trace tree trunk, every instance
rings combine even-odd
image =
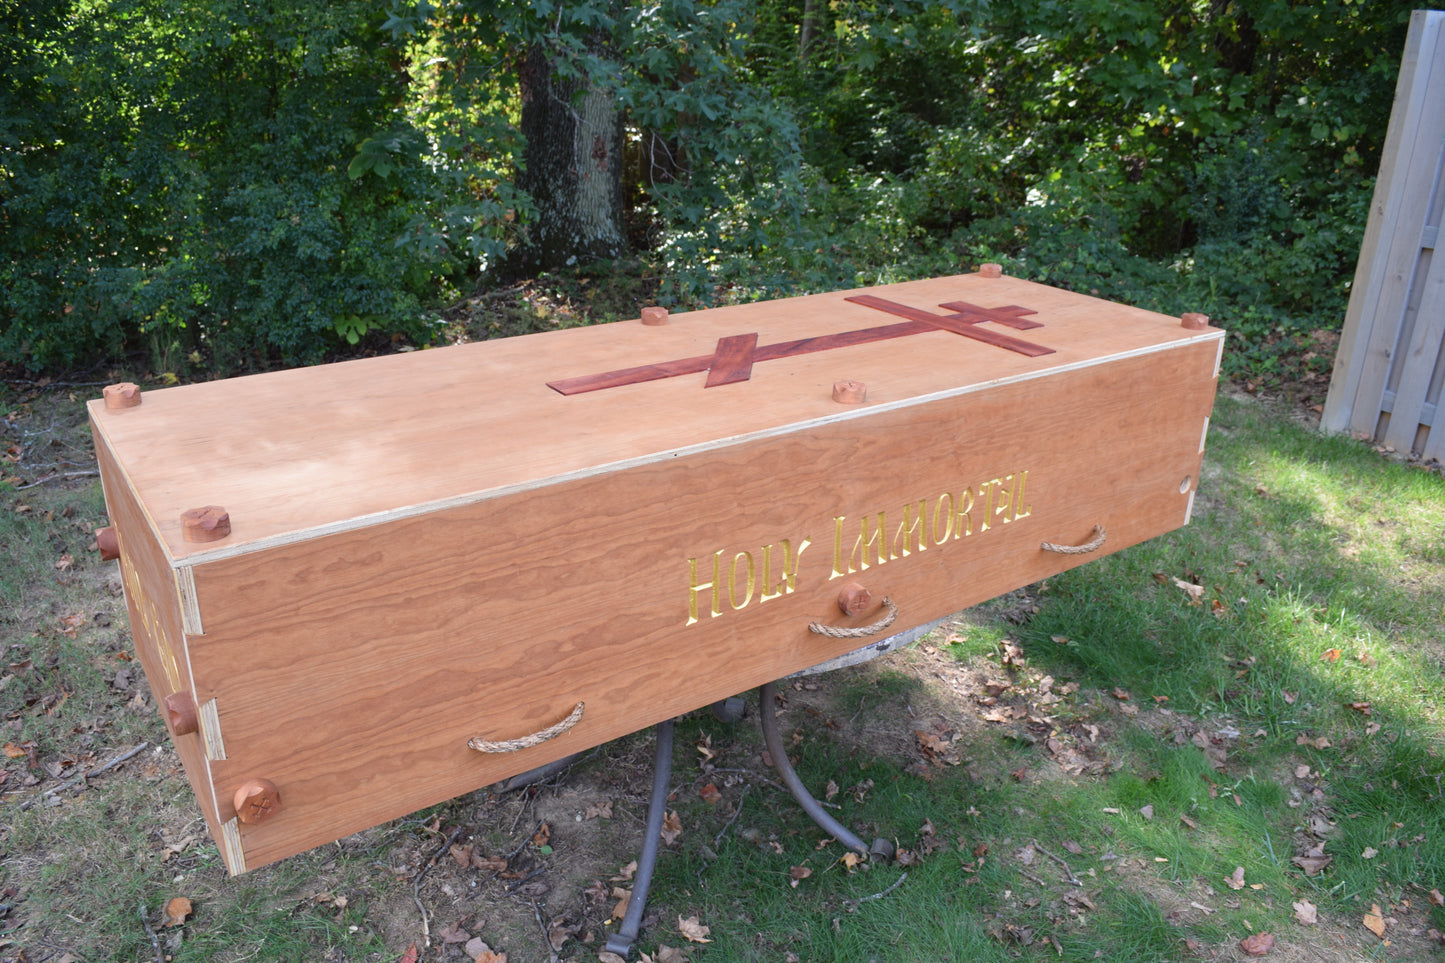
[[[804,6],[800,30],[798,57],[800,61],[808,59],[809,49],[812,44],[817,27],[816,18],[817,0],[804,0]]]
[[[627,249],[623,225],[622,154],[622,122],[613,93],[583,79],[558,79],[544,48],[536,44],[528,51],[521,73],[522,114],[521,129],[526,141],[524,151],[525,170],[518,181],[536,203],[537,221],[529,227],[527,247],[519,254],[519,267],[532,270],[569,266],[584,260],[617,257]]]

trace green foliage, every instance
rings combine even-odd
[[[1204,310],[1250,336],[1337,327],[1342,319],[1411,6],[1402,0],[1284,4],[1269,0],[960,0],[806,5],[800,0],[497,2],[294,4],[283,9],[193,0],[10,0],[0,6],[0,47],[8,65],[0,84],[0,352],[30,368],[73,366],[134,351],[221,368],[314,361],[353,345],[434,336],[427,311],[458,285],[497,276],[537,222],[537,208],[518,185],[524,145],[517,125],[526,90],[518,69],[529,49],[543,49],[559,73],[612,93],[623,114],[628,143],[623,170],[632,238],[660,274],[663,303],[705,304],[971,268],[978,259],[1005,260],[1019,274],[1167,310]]]
[[[366,315],[391,332],[425,339],[420,307],[434,276],[452,266],[442,259],[399,249],[395,242],[426,183],[384,177],[355,182],[344,175],[355,145],[406,89],[393,50],[381,41],[369,4],[317,4],[260,9],[248,4],[197,4],[188,0],[116,0],[46,7],[54,15],[43,23],[27,6],[6,11],[37,63],[33,73],[7,85],[0,113],[16,119],[0,131],[1,187],[6,219],[0,348],[29,367],[72,365],[148,345],[204,354],[223,366],[280,360],[317,361],[336,344],[337,318]]]

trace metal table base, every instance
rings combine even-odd
[[[626,912],[618,932],[608,937],[605,950],[626,959],[639,933],[647,896],[660,847],[661,828],[665,814],[671,770],[674,720],[670,719],[656,726],[657,743],[652,796],[650,801],[644,840]],[[758,689],[760,726],[771,762],[789,791],[805,812],[823,831],[863,858],[889,860],[894,854],[894,846],[886,839],[876,839],[868,845],[830,815],[804,785],[787,757],[774,710],[777,682],[767,682]],[[945,621],[941,619],[872,643],[839,657],[794,674],[788,678],[807,676],[862,663],[915,642]],[[723,721],[734,722],[742,718],[742,700],[735,697],[714,704],[713,713]]]

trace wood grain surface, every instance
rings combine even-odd
[[[667,326],[621,324],[501,342],[148,393],[141,408],[93,412],[112,519],[122,534],[122,566],[163,594],[169,567],[184,575],[191,633],[182,635],[175,577],[166,630],[186,652],[186,683],[217,718],[226,758],[206,758],[199,734],[183,758],[214,835],[232,839],[231,870],[258,866],[436,803],[843,654],[866,642],[809,633],[807,624],[870,625],[885,595],[900,607],[899,632],[1185,524],[1197,483],[1223,333],[1182,330],[1179,321],[1004,278],[964,277],[881,289],[888,299],[942,314],[948,301],[1036,310],[1034,335],[1057,353],[1035,359],[942,331],[759,363],[760,341],[837,336],[877,323],[877,312],[833,295],[672,316]],[[547,388],[547,378],[615,369],[627,361],[720,355],[734,374],[751,362],[750,378],[705,389],[702,373],[568,397]],[[181,539],[180,510],[224,504],[232,520],[231,537],[201,546]],[[468,739],[510,740],[551,726],[585,701],[584,718],[557,738],[512,754],[468,750]],[[262,820],[235,823],[237,793],[262,783],[280,800]],[[1041,550],[1041,542],[1084,543],[1101,524],[1109,541],[1096,555],[1064,556]],[[831,388],[842,377],[868,382],[866,404],[838,405]],[[875,601],[850,617],[839,610],[840,591],[856,583]],[[165,665],[142,652],[153,686]]]
[[[693,374],[565,398],[546,386],[549,381],[692,357],[712,358],[720,338],[758,332],[761,344],[842,334],[878,325],[880,312],[845,300],[850,291],[671,315],[664,327],[624,322],[145,392],[145,404],[132,410],[94,412],[95,425],[125,460],[127,473],[174,560],[212,558],[482,498],[753,436],[791,431],[944,392],[959,392],[1010,379],[1036,377],[1123,353],[1152,350],[1194,339],[1219,342],[1220,330],[1185,331],[1177,319],[1015,279],[961,276],[873,288],[866,293],[940,314],[940,304],[960,300],[979,305],[1028,305],[1040,325],[1029,336],[1056,353],[1035,359],[941,331],[827,350],[754,365],[749,381],[704,390],[705,366]],[[220,543],[186,543],[179,513],[202,505],[222,505],[231,514],[232,536]],[[831,401],[831,385],[845,378],[869,384],[869,405],[845,412]]]

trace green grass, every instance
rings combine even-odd
[[[1363,444],[1317,435],[1262,404],[1222,398],[1216,409],[1193,525],[1064,574],[964,614],[917,649],[782,689],[783,736],[804,780],[862,838],[889,837],[906,853],[900,863],[850,866],[762,767],[757,729],[692,713],[679,724],[671,801],[686,831],[661,857],[639,951],[683,946],[690,961],[1181,960],[1199,953],[1237,959],[1240,938],[1271,932],[1295,959],[1431,959],[1440,952],[1427,933],[1445,922],[1429,891],[1445,887],[1445,478],[1385,459]],[[55,782],[22,758],[6,758],[0,885],[17,891],[0,935],[0,957],[23,945],[30,959],[147,960],[154,956],[138,907],[156,921],[167,898],[185,894],[198,908],[186,925],[158,933],[174,960],[397,960],[420,933],[411,880],[454,825],[490,853],[508,852],[533,829],[539,804],[560,805],[548,853],[533,854],[554,890],[534,904],[493,881],[438,862],[420,891],[434,927],[462,921],[514,960],[539,959],[539,917],[565,916],[584,923],[559,959],[596,959],[611,901],[589,903],[571,879],[607,881],[640,845],[648,739],[620,740],[549,789],[504,800],[482,793],[235,879],[225,877],[152,707],[131,705],[141,686],[116,687],[129,644],[119,599],[86,544],[104,514],[96,486],[0,489],[0,620],[7,652],[0,703],[5,743],[35,742],[40,766],[75,757],[93,765],[142,740],[153,748],[59,805],[18,806]],[[599,799],[617,802],[614,819],[586,852],[569,813]],[[1003,703],[1028,707],[1029,718],[990,722],[978,679],[1009,681]],[[923,756],[913,730],[955,732],[956,765]],[[1390,919],[1389,946],[1362,928],[1361,916],[1377,904]],[[676,920],[695,916],[710,929],[708,944],[685,943]],[[1331,862],[1314,876],[1292,861],[1321,843]],[[1319,908],[1319,925],[1298,924],[1291,904],[1306,900]],[[723,802],[710,805],[698,791],[707,782],[721,786]],[[460,947],[433,947],[427,959],[460,959]],[[199,837],[177,855],[164,848],[187,834]],[[1174,580],[1204,586],[1197,604]],[[65,617],[86,615],[70,635]]]
[[[1255,931],[1301,947],[1354,947],[1369,958],[1412,959],[1431,954],[1428,938],[1400,939],[1405,926],[1445,928],[1427,892],[1445,885],[1442,641],[1445,637],[1445,575],[1439,563],[1445,520],[1445,479],[1383,458],[1364,445],[1303,430],[1258,404],[1220,399],[1210,439],[1207,471],[1192,526],[1034,586],[1041,610],[1021,626],[1001,621],[1002,603],[967,613],[939,652],[1003,676],[997,650],[1011,637],[1029,662],[1019,685],[1043,675],[1080,687],[1051,712],[1052,734],[1070,738],[1080,725],[1105,729],[1103,774],[1063,774],[1043,746],[1047,725],[1030,741],[995,725],[968,745],[969,765],[937,768],[860,754],[849,732],[790,711],[785,718],[803,734],[797,761],[809,786],[852,785],[868,772],[877,786],[861,804],[840,796],[850,826],[917,847],[925,820],[948,845],[923,857],[898,888],[849,912],[847,900],[886,890],[904,868],[847,873],[835,864],[792,887],[786,869],[807,859],[815,867],[842,854],[836,843],[816,851],[821,834],[768,788],[766,832],[783,843],[783,853],[725,852],[702,868],[684,860],[669,868],[658,892],[681,913],[719,922],[699,960],[826,959],[1050,959],[1175,960],[1188,956],[1190,943],[1228,947]],[[836,685],[839,718],[881,702],[912,707],[927,698],[928,674],[877,665]],[[1386,947],[1359,924],[1373,903],[1400,918]],[[1333,862],[1311,877],[1291,860],[1321,841]],[[1072,886],[1051,857],[1020,857],[1030,841],[1066,861],[1083,886]],[[1307,929],[1292,918],[1297,899],[1318,905],[1323,923]],[[1176,578],[1206,587],[1198,605],[1172,581]],[[989,847],[981,869],[964,872],[979,845]],[[1190,737],[1197,732],[1223,753],[1214,759]],[[1244,870],[1242,889],[1229,886],[1237,866]],[[1083,895],[1095,908],[1082,910],[1069,898]]]

